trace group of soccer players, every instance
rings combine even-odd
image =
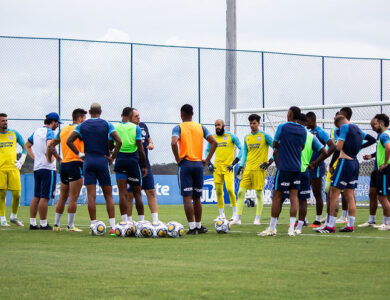
[[[223,189],[224,183],[233,209],[231,224],[240,224],[247,190],[255,190],[257,201],[256,215],[253,223],[260,226],[263,207],[264,187],[267,169],[274,161],[277,169],[274,181],[270,226],[258,236],[275,236],[279,216],[285,199],[290,199],[290,221],[288,236],[300,235],[306,222],[307,202],[311,195],[311,188],[316,199],[316,218],[310,226],[320,233],[334,233],[336,222],[348,223],[340,232],[354,232],[356,206],[354,192],[359,178],[359,164],[357,156],[361,149],[376,144],[376,139],[365,133],[356,125],[350,122],[352,110],[346,107],[337,112],[334,121],[335,127],[330,136],[316,122],[316,115],[312,111],[304,115],[299,108],[294,106],[288,110],[287,122],[279,125],[274,137],[260,130],[260,116],[254,113],[248,117],[250,132],[242,142],[232,133],[225,131],[224,120],[215,120],[216,135],[210,134],[206,127],[192,120],[194,108],[187,104],[182,106],[180,111],[182,122],[173,129],[171,143],[173,154],[178,165],[178,181],[189,226],[188,234],[200,234],[209,231],[202,223],[202,211],[201,196],[203,188],[203,167],[207,166],[214,176],[219,212],[217,219],[225,219]],[[74,223],[78,199],[83,183],[86,187],[91,225],[96,224],[96,183],[100,185],[105,199],[110,227],[110,234],[114,235],[115,214],[109,166],[113,163],[119,192],[119,207],[122,221],[131,221],[134,196],[139,222],[145,218],[141,190],[145,189],[154,224],[158,222],[158,209],[153,177],[148,157],[148,150],[153,150],[154,146],[146,124],[140,122],[139,112],[133,108],[127,107],[123,109],[120,122],[113,125],[100,118],[102,110],[98,103],[93,103],[89,110],[90,118],[86,121],[87,111],[79,108],[74,110],[72,116],[73,124],[63,127],[55,136],[54,132],[61,123],[59,115],[54,112],[47,115],[43,127],[38,128],[28,139],[26,143],[17,131],[8,129],[7,114],[0,114],[0,216],[1,226],[9,226],[5,216],[5,197],[8,189],[12,194],[12,212],[9,221],[19,226],[24,226],[17,216],[21,189],[19,172],[26,158],[26,152],[34,161],[34,193],[30,208],[30,229],[61,231],[60,221],[69,197],[67,231],[81,231]],[[376,157],[376,168],[371,175],[370,194],[370,219],[360,227],[375,226],[375,215],[378,199],[382,205],[384,214],[383,224],[377,227],[381,230],[390,230],[390,144],[389,117],[384,114],[378,114],[371,121],[372,129],[378,133],[377,152],[363,157],[367,160]],[[48,201],[53,198],[56,184],[56,161],[61,162],[60,171],[61,187],[53,228],[47,223]],[[323,201],[322,196],[322,179],[326,172],[324,161],[328,156],[332,156],[325,186],[327,209],[326,219],[322,220]],[[234,168],[240,162],[236,176],[240,181],[237,200],[234,189]],[[340,194],[342,195],[343,211],[342,219],[337,220]],[[16,160],[16,143],[23,147],[23,154]],[[208,143],[203,160],[203,143],[205,138]],[[268,149],[273,148],[273,155],[269,160]],[[36,221],[36,216],[39,211],[40,227]],[[61,145],[61,156],[56,149],[57,145]],[[236,146],[239,150],[238,156],[234,157]],[[215,152],[215,161],[210,163]]]

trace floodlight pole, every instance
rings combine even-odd
[[[237,47],[236,28],[236,0],[226,0],[227,7],[226,14],[226,48],[230,50],[226,50],[226,58],[225,81],[225,123],[230,125],[230,109],[235,109],[236,107],[237,87],[236,83],[237,71],[237,56],[235,51]]]

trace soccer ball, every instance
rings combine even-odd
[[[228,233],[230,231],[231,227],[230,223],[226,220],[224,219],[220,219],[222,220],[218,220],[215,224],[215,229],[217,233]]]
[[[91,225],[89,230],[89,234],[95,236],[100,236],[104,235],[106,231],[106,227],[103,221],[98,221],[93,225]]]
[[[167,234],[169,237],[176,238],[180,237],[184,235],[184,229],[183,225],[175,221],[172,221],[167,224]]]
[[[136,230],[136,222],[132,221],[128,221],[127,223],[126,232],[126,236],[128,237],[135,236]]]
[[[151,237],[152,233],[152,229],[153,229],[151,224],[149,221],[143,220],[145,221],[140,221],[137,223],[136,224],[136,231],[135,233],[136,237],[142,238],[145,237]]]
[[[122,222],[118,222],[115,227],[115,233],[117,237],[126,237],[127,235],[128,226],[127,222],[121,221]]]
[[[163,222],[159,222],[155,224],[152,224],[153,231],[152,232],[152,236],[153,238],[166,237],[167,233],[167,227]]]

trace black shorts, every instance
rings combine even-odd
[[[300,189],[301,177],[301,172],[285,171],[277,170],[277,172],[275,178],[274,186],[274,190],[282,191],[284,193],[285,191],[289,191],[295,189],[299,190]]]
[[[370,178],[370,187],[375,188],[377,188],[377,184],[378,170],[375,170],[371,173]]]
[[[185,196],[190,196],[201,197],[203,189],[203,163],[198,161],[190,161],[183,159],[179,166],[178,175],[179,187],[182,196],[187,197]]]
[[[82,178],[83,178],[83,162],[77,161],[70,161],[72,162],[62,163],[60,167],[60,178],[62,183],[68,186],[70,182],[78,180]]]
[[[116,174],[116,179],[126,179],[128,183],[132,186],[140,186],[142,183],[142,178],[140,169],[138,163],[138,158],[131,153],[127,154],[128,153],[120,153],[117,158],[115,162],[114,170]]]

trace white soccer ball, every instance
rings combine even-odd
[[[169,237],[176,238],[180,237],[184,235],[184,226],[181,224],[175,221],[172,221],[167,224],[167,234]]]
[[[222,220],[218,220],[215,224],[215,229],[217,233],[228,233],[230,231],[231,227],[230,223],[225,219],[220,219]]]
[[[93,225],[91,225],[89,230],[89,234],[95,236],[100,236],[104,235],[106,231],[106,227],[103,221],[98,221]]]
[[[167,233],[167,227],[163,222],[159,221],[158,223],[153,223],[152,226],[153,230],[152,233],[152,237],[155,238],[166,237]]]
[[[152,233],[152,226],[150,222],[145,220],[143,221],[141,221],[137,222],[136,227],[136,234],[135,232],[136,237],[142,238],[147,237],[151,237]]]
[[[121,221],[117,223],[115,227],[115,233],[117,237],[126,237],[127,235],[128,226],[127,222],[123,221]]]
[[[126,236],[129,237],[135,236],[136,230],[136,222],[132,221],[128,221],[127,223]]]

